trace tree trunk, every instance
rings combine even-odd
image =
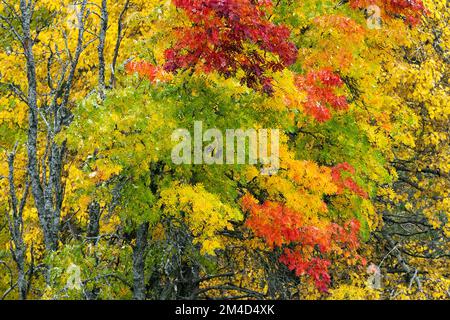
[[[99,68],[99,79],[98,88],[100,99],[104,100],[106,96],[105,95],[106,88],[105,79],[105,61],[104,52],[106,36],[106,33],[108,25],[108,21],[107,2],[106,0],[102,0],[101,9],[101,20],[99,38],[98,52]]]
[[[10,252],[17,267],[18,277],[17,284],[19,292],[19,297],[21,300],[25,300],[27,295],[28,287],[25,270],[25,263],[26,245],[23,239],[23,213],[28,196],[29,184],[28,176],[21,200],[18,199],[15,186],[14,167],[14,163],[17,144],[16,145],[13,152],[8,155],[9,181],[9,201],[12,212],[7,214],[8,223],[11,240]]]
[[[136,300],[145,300],[146,296],[145,277],[144,269],[145,265],[145,257],[147,245],[147,240],[149,224],[144,222],[143,224],[139,225],[136,232],[136,242],[133,248],[133,298]]]
[[[81,11],[79,17],[79,30],[76,50],[70,62],[70,72],[64,87],[59,87],[51,105],[52,115],[52,121],[44,121],[47,126],[47,138],[48,152],[42,160],[42,167],[39,166],[38,153],[38,142],[39,118],[36,66],[33,50],[34,40],[31,31],[31,26],[35,7],[24,0],[20,1],[22,35],[18,35],[22,45],[26,62],[27,80],[28,87],[27,102],[29,109],[29,117],[27,143],[28,165],[28,171],[31,183],[31,188],[40,223],[43,230],[45,247],[49,251],[57,250],[58,245],[60,222],[60,214],[63,197],[63,189],[61,177],[65,152],[65,145],[60,146],[54,142],[55,135],[60,131],[66,120],[65,112],[76,69],[83,47],[84,24],[86,20],[86,8],[87,0],[83,0],[81,4]],[[58,105],[56,104],[57,98],[62,98],[62,102]],[[47,165],[49,169],[48,180],[46,169]],[[45,115],[41,115],[45,120]]]
[[[101,212],[99,203],[96,201],[94,201],[90,203],[88,208],[89,220],[87,228],[87,236],[90,242],[95,243],[94,244],[98,242],[100,223]]]
[[[19,296],[21,300],[26,300],[27,292],[27,286],[28,288],[25,270],[25,246],[23,245],[21,249],[16,249],[15,256],[18,272],[18,286]]]

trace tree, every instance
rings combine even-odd
[[[448,3],[444,1],[427,3],[428,13],[422,24],[411,32],[408,44],[396,50],[397,63],[401,66],[401,72],[394,72],[385,80],[386,92],[396,100],[397,107],[392,117],[400,127],[392,132],[393,148],[389,158],[390,171],[396,176],[396,181],[388,188],[382,189],[378,200],[385,224],[377,238],[384,245],[380,247],[379,255],[387,256],[385,264],[387,290],[393,288],[391,295],[396,298],[448,298],[448,283],[445,269],[448,269],[448,196],[449,170],[448,166],[449,114],[446,104],[448,97],[448,47],[446,47],[445,32],[448,10]]]
[[[448,291],[448,113],[448,41],[446,1],[323,1],[183,0],[63,1],[57,6],[51,1],[0,1],[0,123],[2,158],[0,165],[0,205],[6,224],[0,228],[0,266],[8,271],[0,280],[3,298],[152,299],[247,298],[444,298]],[[279,128],[279,169],[275,175],[267,163],[230,163],[210,165],[197,160],[221,157],[211,138],[209,149],[201,150],[194,145],[193,165],[173,163],[173,132],[182,132],[181,138],[194,134],[199,123],[206,130]],[[380,277],[384,286],[366,287],[366,277]],[[380,28],[371,28],[375,13]]]

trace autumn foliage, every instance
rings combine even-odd
[[[0,5],[0,233],[0,299],[449,299],[450,177],[449,37],[449,2],[445,0],[279,0],[59,0],[1,0]],[[278,139],[255,145],[250,139],[254,130],[277,129]],[[247,137],[234,137],[230,145],[243,147],[220,150],[229,129],[240,130]],[[258,153],[258,161],[232,162],[243,150]],[[207,144],[206,128],[216,133],[204,150],[198,138]],[[173,157],[177,149],[186,161],[177,164]],[[271,162],[264,150],[276,155]],[[198,133],[198,122],[205,131]]]
[[[344,174],[355,174],[355,170],[352,166],[347,163],[342,163],[337,165],[332,168],[332,178],[336,185],[337,185],[338,189],[337,193],[342,193],[346,189],[360,196],[360,197],[367,198],[368,194],[355,182],[351,176],[344,177]]]
[[[290,30],[285,26],[275,25],[267,19],[272,6],[272,1],[232,0],[228,1],[214,0],[175,0],[174,4],[179,8],[184,10],[193,25],[181,28],[177,31],[178,42],[165,52],[166,61],[165,69],[169,71],[191,68],[199,64],[205,72],[217,71],[227,77],[234,76],[239,68],[246,74],[240,80],[252,88],[259,88],[268,93],[272,91],[271,77],[267,75],[268,71],[278,71],[294,63],[296,59],[297,50],[294,44],[289,41]],[[276,56],[271,59],[258,52],[258,48]]]
[[[150,63],[146,61],[131,61],[125,64],[125,69],[129,74],[137,73],[140,77],[145,78],[152,82],[166,80],[167,76],[162,68]]]
[[[308,275],[319,290],[326,292],[330,283],[330,276],[327,270],[331,263],[327,256],[338,253],[348,256],[352,255],[365,265],[365,259],[358,256],[360,224],[358,220],[353,219],[347,222],[343,226],[325,221],[320,224],[311,224],[306,215],[291,209],[281,203],[269,201],[259,204],[251,195],[247,194],[242,199],[242,208],[250,214],[246,221],[246,225],[259,237],[263,238],[270,248],[280,247],[283,252],[278,260],[286,265],[289,269],[294,271],[297,276]]]
[[[366,8],[371,5],[376,5],[383,9],[386,14],[391,16],[400,14],[404,16],[406,22],[413,25],[417,25],[420,21],[422,15],[426,13],[426,9],[422,1],[423,0],[381,0],[377,1],[371,0],[351,0],[350,5],[354,8]]]
[[[335,89],[343,86],[343,82],[337,74],[328,69],[321,69],[323,70],[309,72],[306,76],[298,75],[296,81],[296,85],[302,90],[307,91],[307,100],[304,105],[305,114],[306,113],[314,117],[317,121],[322,122],[329,120],[331,117],[331,113],[330,108],[337,110],[345,110],[349,107],[345,96],[336,94]]]

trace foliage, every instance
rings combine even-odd
[[[338,299],[448,299],[450,214],[449,55],[448,1],[284,0],[172,0],[68,1],[0,0],[0,297],[8,299],[199,299],[203,298]],[[195,136],[194,121],[201,121],[204,130],[279,128],[279,171],[267,176],[265,164],[174,164],[170,154],[177,142],[170,139],[175,129],[184,129]],[[379,28],[370,28],[373,17],[379,13]]]

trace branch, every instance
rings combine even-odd
[[[105,92],[106,88],[105,79],[105,59],[104,52],[106,36],[106,32],[108,27],[108,21],[107,2],[106,0],[102,0],[101,7],[101,20],[100,27],[99,42],[98,51],[99,69],[99,73],[98,86],[99,96],[102,101],[105,99]]]
[[[109,84],[111,88],[115,88],[115,75],[116,65],[118,57],[120,46],[123,39],[122,30],[123,32],[123,19],[125,14],[129,7],[129,0],[127,0],[122,11],[121,12],[119,16],[117,32],[117,37],[113,55],[113,58],[111,67],[110,84]]]
[[[101,275],[91,278],[82,281],[83,285],[86,285],[88,282],[95,281],[105,278],[112,278],[116,279],[120,281],[126,285],[130,288],[133,288],[133,285],[124,278],[116,274],[104,274],[106,275]]]
[[[205,293],[212,290],[225,290],[240,291],[246,293],[255,297],[262,298],[266,295],[265,294],[255,291],[245,288],[240,287],[233,285],[229,284],[227,285],[223,285],[213,286],[206,288],[198,290],[196,293],[198,295]]]

